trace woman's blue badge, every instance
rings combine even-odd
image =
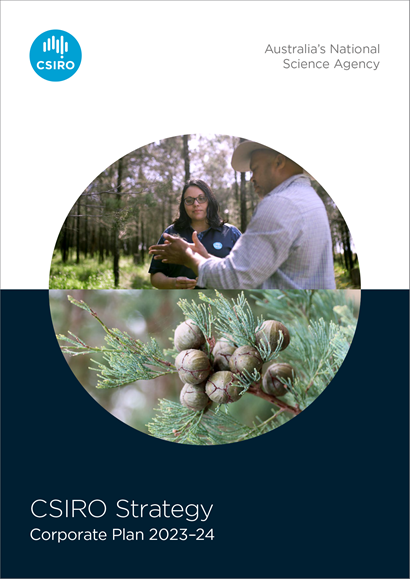
[[[214,242],[213,245],[214,248],[218,250],[222,248],[223,246],[224,245],[220,242]]]

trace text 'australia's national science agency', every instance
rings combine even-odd
[[[349,44],[345,45],[335,44],[331,44],[327,46],[319,44],[287,45],[276,45],[268,44],[265,50],[265,54],[278,55],[287,55],[282,61],[282,68],[290,70],[301,69],[334,69],[346,71],[353,70],[371,70],[375,71],[379,69],[381,60],[378,60],[380,52],[380,44],[374,45],[361,45]],[[318,57],[324,55],[332,55],[331,59],[324,60]],[[299,55],[310,55],[311,59],[304,59],[299,57]]]

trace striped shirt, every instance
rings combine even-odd
[[[222,289],[290,289],[335,289],[335,284],[331,234],[326,210],[323,203],[311,185],[310,180],[306,175],[300,174],[291,177],[274,189],[260,201],[246,231],[237,242],[231,253],[223,259],[211,257],[199,266],[198,285],[202,287]]]

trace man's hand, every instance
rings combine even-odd
[[[197,232],[195,230],[192,235],[193,243],[194,244],[190,244],[191,248],[200,255],[207,259],[211,257],[202,243],[199,241]]]
[[[167,234],[163,235],[165,240],[165,244],[154,245],[149,248],[149,253],[153,255],[155,260],[160,260],[163,262],[175,264],[184,265],[192,270],[197,275],[200,264],[210,257],[204,246],[198,240],[196,232],[194,232],[193,237],[194,243],[189,243],[178,237]]]
[[[194,243],[189,243],[178,237],[164,233],[165,242],[158,245],[151,245],[148,252],[157,260],[159,259],[164,262],[169,263],[175,263],[189,267],[193,253],[196,247]],[[197,240],[198,245],[197,246],[200,251],[205,253],[209,258],[208,253],[203,245]]]
[[[187,265],[187,261],[192,257],[192,252],[196,252],[207,260],[211,255],[207,251],[204,245],[199,241],[197,232],[194,230],[192,237],[194,243],[189,243],[179,237],[164,234],[165,244],[154,245],[149,248],[149,253],[155,255],[154,259],[174,264]]]
[[[149,248],[149,253],[154,255],[154,259],[173,264],[187,265],[188,257],[188,252],[192,253],[191,245],[194,248],[194,244],[190,244],[179,237],[168,235],[170,234],[164,234],[165,244],[154,245]]]

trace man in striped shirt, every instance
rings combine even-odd
[[[250,141],[244,141],[235,149],[232,159],[232,167],[239,172],[251,171],[253,184],[260,201],[245,232],[237,242],[230,254],[223,259],[210,256],[193,233],[193,243],[189,244],[178,238],[167,236],[168,244],[150,247],[150,253],[167,262],[184,264],[198,274],[198,286],[221,289],[290,289],[335,289],[331,234],[326,211],[322,201],[312,187],[309,179],[301,167],[285,156],[263,145]]]

